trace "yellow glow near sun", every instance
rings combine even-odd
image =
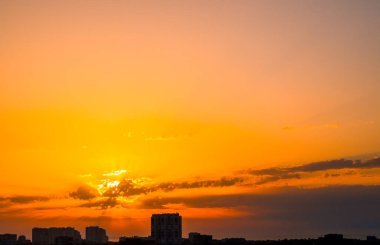
[[[117,187],[120,183],[121,182],[116,180],[114,181],[108,182],[107,184],[107,188]]]
[[[122,170],[118,170],[108,173],[104,173],[103,176],[109,176],[107,177],[112,176],[119,176],[124,174],[127,173],[127,170],[123,169]]]

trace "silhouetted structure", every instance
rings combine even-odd
[[[15,245],[17,241],[17,235],[15,234],[0,234],[0,245]]]
[[[86,243],[99,244],[107,244],[108,242],[108,237],[106,234],[106,230],[97,226],[93,226],[89,227],[86,227]]]
[[[213,238],[212,240],[212,235],[206,235],[195,232],[191,232],[190,234],[189,232],[189,242],[191,245],[195,245],[202,244],[207,245],[212,244]]]
[[[380,241],[375,237],[371,236],[368,236],[372,238],[366,240],[352,239],[346,239],[340,234],[328,234],[324,236],[317,239],[288,239],[272,241],[271,240],[267,241],[247,241],[246,245],[250,243],[254,245],[380,245]]]
[[[133,237],[120,237],[119,240],[119,244],[122,245],[152,245],[156,244],[155,241],[150,238],[143,237],[139,237],[135,236]]]
[[[55,241],[55,245],[72,245],[74,244],[73,239],[72,237],[66,236],[58,236],[60,237],[56,237]]]
[[[26,242],[26,237],[24,235],[20,235],[17,240],[17,243],[21,243]]]
[[[20,235],[17,240],[17,243],[15,244],[20,245],[31,245],[32,243],[30,240],[26,239],[27,238],[23,235]]]
[[[367,236],[366,241],[371,242],[377,242],[378,240],[376,236]]]
[[[17,234],[0,234],[0,245],[380,245],[380,240],[375,236],[367,236],[367,240],[351,239],[347,239],[341,234],[327,234],[317,239],[294,239],[272,240],[247,240],[244,238],[226,238],[219,240],[213,239],[213,235],[207,235],[196,232],[191,232],[188,239],[182,239],[182,217],[177,213],[166,213],[162,214],[153,214],[151,217],[151,237],[120,237],[118,242],[109,242],[105,230],[97,226],[86,227],[86,240],[82,241],[80,233],[72,227],[60,228],[32,228],[32,235],[33,243],[21,234],[17,240]]]
[[[57,238],[62,237],[67,237],[72,238],[72,244],[80,244],[82,241],[80,233],[72,227],[58,228],[52,227],[54,228],[33,228],[32,231],[32,239],[33,245],[51,245],[56,244],[57,240]],[[64,241],[60,241],[58,242],[62,242]]]
[[[221,240],[221,244],[226,245],[243,245],[247,244],[247,240],[244,238],[226,238]]]
[[[328,241],[339,241],[343,240],[343,235],[341,234],[326,234],[325,236],[324,234],[324,239]]]
[[[165,214],[153,214],[151,218],[151,237],[156,243],[161,244],[182,244],[182,217],[177,213],[167,213]]]

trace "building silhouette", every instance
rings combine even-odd
[[[74,242],[72,237],[66,236],[58,236],[60,237],[56,237],[55,241],[55,245],[74,245]]]
[[[57,244],[57,243],[61,244],[65,242],[71,244],[80,244],[82,241],[81,237],[80,232],[71,227],[62,227],[58,228],[55,227],[51,228],[33,228],[32,231],[32,241],[34,245],[50,245]]]
[[[120,237],[119,240],[119,245],[154,245],[156,244],[155,241],[150,238],[144,237],[132,236],[134,237]]]
[[[15,234],[0,234],[0,245],[15,245],[17,241],[17,235]]]
[[[86,241],[87,243],[98,244],[107,244],[108,242],[108,237],[106,234],[106,230],[97,226],[89,226],[91,227],[86,227]]]
[[[199,244],[203,244],[207,245],[208,244],[212,244],[213,239],[212,235],[207,235],[201,234],[197,232],[190,232],[189,235],[188,240],[189,238],[189,243],[193,245]]]
[[[158,244],[182,244],[182,217],[177,213],[166,213],[164,214],[153,214],[151,217],[151,238]]]
[[[15,244],[20,245],[31,245],[32,243],[30,240],[26,239],[25,235],[20,235],[17,240],[17,243]]]
[[[339,241],[343,240],[343,235],[341,234],[328,234],[324,235],[323,239],[330,241]]]

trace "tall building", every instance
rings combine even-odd
[[[151,238],[157,242],[155,243],[162,244],[182,244],[182,217],[177,213],[166,213],[164,214],[153,214],[151,218]]]
[[[56,243],[58,238],[59,241],[61,241],[63,237],[72,238],[72,243],[75,244],[80,244],[82,240],[79,231],[78,231],[71,227],[54,228],[56,227],[52,228],[33,228],[32,231],[32,241],[34,245],[52,245]]]
[[[86,242],[90,243],[99,244],[106,244],[108,241],[108,237],[106,234],[106,230],[97,226],[92,226],[90,227],[86,227]]]

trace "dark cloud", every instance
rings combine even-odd
[[[135,184],[132,180],[128,179],[124,179],[120,181],[120,182],[117,186],[110,188],[104,193],[103,194],[104,197],[110,197],[127,196],[131,196],[143,194],[147,194],[148,193],[156,190],[155,187],[142,187]]]
[[[331,177],[335,177],[344,176],[355,175],[357,172],[354,170],[350,170],[342,173],[326,173],[325,172],[324,177],[328,178]]]
[[[236,185],[242,183],[246,179],[239,177],[224,177],[214,180],[206,180],[178,182],[166,182],[155,185],[147,186],[140,186],[136,184],[131,180],[127,179],[122,180],[117,186],[108,189],[102,196],[106,197],[131,196],[145,194],[161,190],[166,192],[173,191],[177,189],[193,189],[197,188],[218,187],[227,187]]]
[[[272,168],[257,170],[251,170],[250,173],[258,175],[273,175],[281,173],[298,172],[308,172],[325,171],[329,170],[352,169],[363,169],[380,168],[380,158],[377,158],[363,162],[344,159],[316,162],[306,164],[298,166],[286,168]]]
[[[45,196],[33,196],[19,195],[15,195],[17,196],[4,197],[0,197],[0,202],[14,204],[25,204],[35,202],[41,202],[50,200],[50,198]]]
[[[147,208],[152,208],[163,207],[168,204],[183,204],[189,207],[194,207],[198,208],[205,207],[209,208],[216,207],[238,207],[247,206],[265,208],[272,207],[276,210],[282,209],[286,206],[288,209],[292,205],[296,206],[301,205],[305,205],[309,207],[313,203],[316,208],[322,204],[343,204],[343,206],[354,206],[359,208],[358,203],[369,206],[376,205],[380,205],[380,186],[332,186],[323,188],[307,189],[292,187],[287,187],[275,189],[268,194],[244,194],[222,195],[215,195],[186,198],[178,197],[158,198],[160,197],[149,198],[142,201],[142,207]],[[370,201],[369,203],[365,204],[366,201]],[[335,207],[331,206],[332,210]]]
[[[46,202],[50,200],[50,198],[46,196],[36,196],[18,195],[14,195],[16,196],[4,197],[0,197],[0,216],[5,216],[9,215],[9,209],[11,208],[12,212],[16,212],[16,209],[18,214],[19,213],[23,212],[28,209],[24,207],[17,209],[18,208],[14,209],[17,204],[28,204],[36,202]]]
[[[329,232],[346,232],[350,231],[360,235],[368,235],[377,230],[380,225],[380,212],[377,211],[380,206],[380,186],[334,186],[315,189],[283,188],[268,194],[246,194],[207,196],[194,197],[190,198],[179,197],[161,198],[150,198],[142,201],[141,208],[152,209],[164,209],[171,204],[180,204],[194,208],[216,208],[221,207],[244,211],[244,217],[237,217],[231,220],[231,224],[240,223],[239,227],[244,230],[244,227],[250,227],[245,236],[260,236],[265,238],[265,234],[273,238],[274,235],[285,237],[300,234],[313,236],[317,236]],[[219,223],[214,221],[214,225],[210,223],[212,229],[216,230]],[[230,230],[234,230],[234,225],[228,226],[228,221],[224,221]]]
[[[186,182],[162,183],[157,186],[156,189],[166,191],[172,191],[176,189],[192,189],[197,188],[218,187],[227,187],[236,185],[242,183],[246,179],[239,177],[222,177],[222,178],[215,180],[203,180],[191,182]]]
[[[111,198],[101,198],[100,200],[88,202],[80,205],[80,207],[98,208],[103,209],[111,208],[116,206],[120,204],[117,198],[109,197]]]
[[[103,197],[113,198],[122,196],[127,197],[146,194],[158,191],[162,191],[169,192],[178,189],[193,189],[215,187],[228,187],[238,185],[249,185],[253,183],[256,185],[260,185],[281,180],[300,179],[302,173],[331,170],[344,169],[360,169],[380,167],[380,158],[375,159],[364,162],[355,162],[351,160],[344,160],[346,159],[310,163],[298,166],[286,168],[270,168],[264,169],[243,171],[243,173],[247,173],[254,176],[254,178],[245,176],[238,175],[227,177],[222,177],[219,179],[207,179],[195,181],[173,182],[166,182],[153,185],[148,185],[144,186],[137,184],[131,179],[122,179],[119,184],[106,190],[101,196]],[[100,195],[96,189],[88,186],[81,186],[74,192],[70,193],[71,197],[83,200],[90,200]],[[333,175],[325,175],[325,177],[337,177],[337,174]]]
[[[123,196],[126,197],[150,193],[161,190],[166,192],[173,191],[177,189],[188,189],[212,187],[223,187],[232,186],[243,182],[245,179],[236,177],[233,178],[223,177],[215,180],[204,180],[189,182],[168,182],[162,183],[155,185],[145,186],[141,186],[133,182],[133,180],[127,179],[123,179],[117,186],[110,188],[105,192],[101,195],[99,195],[98,191],[88,186],[82,186],[77,189],[77,191],[70,193],[70,196],[74,198],[89,201],[80,205],[80,207],[97,208],[103,209],[112,208],[119,205],[123,205],[116,199]]]
[[[283,168],[270,168],[264,169],[243,171],[243,174],[227,177],[222,177],[218,179],[206,179],[194,181],[172,182],[166,182],[149,185],[143,185],[137,184],[131,179],[122,179],[119,184],[106,190],[101,196],[97,190],[87,186],[79,187],[77,191],[70,193],[71,197],[84,200],[91,200],[97,197],[102,197],[102,200],[83,204],[83,207],[95,207],[108,208],[118,205],[116,198],[121,197],[129,197],[139,195],[144,195],[159,191],[170,192],[179,189],[194,189],[214,187],[246,186],[257,185],[261,185],[282,180],[301,179],[303,173],[310,173],[318,171],[327,171],[322,177],[336,177],[344,175],[350,175],[355,174],[354,169],[367,169],[380,167],[380,158],[378,158],[362,162],[342,159],[336,160],[310,163],[293,167]],[[162,203],[162,200],[148,200],[143,205],[144,207],[161,208],[165,208],[165,203]],[[342,169],[348,169],[347,173],[328,173],[328,170],[340,170]],[[246,176],[247,173],[252,176]]]
[[[365,169],[380,168],[380,158],[376,158],[365,162],[342,159],[327,161],[315,162],[297,166],[293,167],[283,168],[271,168],[255,170],[249,170],[244,172],[257,176],[265,176],[256,182],[257,185],[276,181],[286,179],[301,178],[300,174],[305,173],[311,173],[319,171],[339,170],[344,169]]]
[[[379,168],[380,166],[380,158],[373,158],[375,159],[367,160],[364,164],[365,167],[363,168]]]
[[[235,177],[231,178],[227,177],[223,177],[215,180],[203,180],[188,182],[189,181],[181,182],[167,182],[154,185],[146,186],[141,186],[135,183],[130,179],[125,179],[121,180],[119,184],[106,190],[102,195],[99,195],[98,191],[88,186],[82,186],[78,188],[75,192],[71,192],[70,196],[74,198],[84,200],[89,201],[79,206],[81,207],[92,207],[104,209],[111,208],[116,206],[120,204],[117,199],[119,197],[127,197],[139,195],[146,194],[158,191],[163,191],[168,192],[173,191],[177,189],[192,189],[196,188],[219,187],[224,187],[233,186],[241,183],[245,180],[239,177]],[[94,201],[92,200],[98,198]]]
[[[90,200],[94,198],[99,196],[99,192],[94,188],[89,186],[81,186],[74,192],[69,193],[70,197],[77,199],[86,200]]]
[[[292,179],[300,179],[301,177],[301,175],[297,173],[278,173],[280,174],[265,176],[267,177],[263,177],[259,180],[254,183],[257,185],[259,185],[273,182],[281,180]]]
[[[50,198],[43,196],[14,196],[10,198],[10,201],[14,203],[28,203],[35,202],[48,201]]]
[[[359,167],[359,164],[356,164],[352,160],[340,159],[341,160],[324,161],[320,162],[316,162],[290,168],[286,169],[290,172],[312,172],[319,171],[332,170],[343,169],[352,168],[356,168],[356,165]],[[366,164],[360,164],[364,166]]]

